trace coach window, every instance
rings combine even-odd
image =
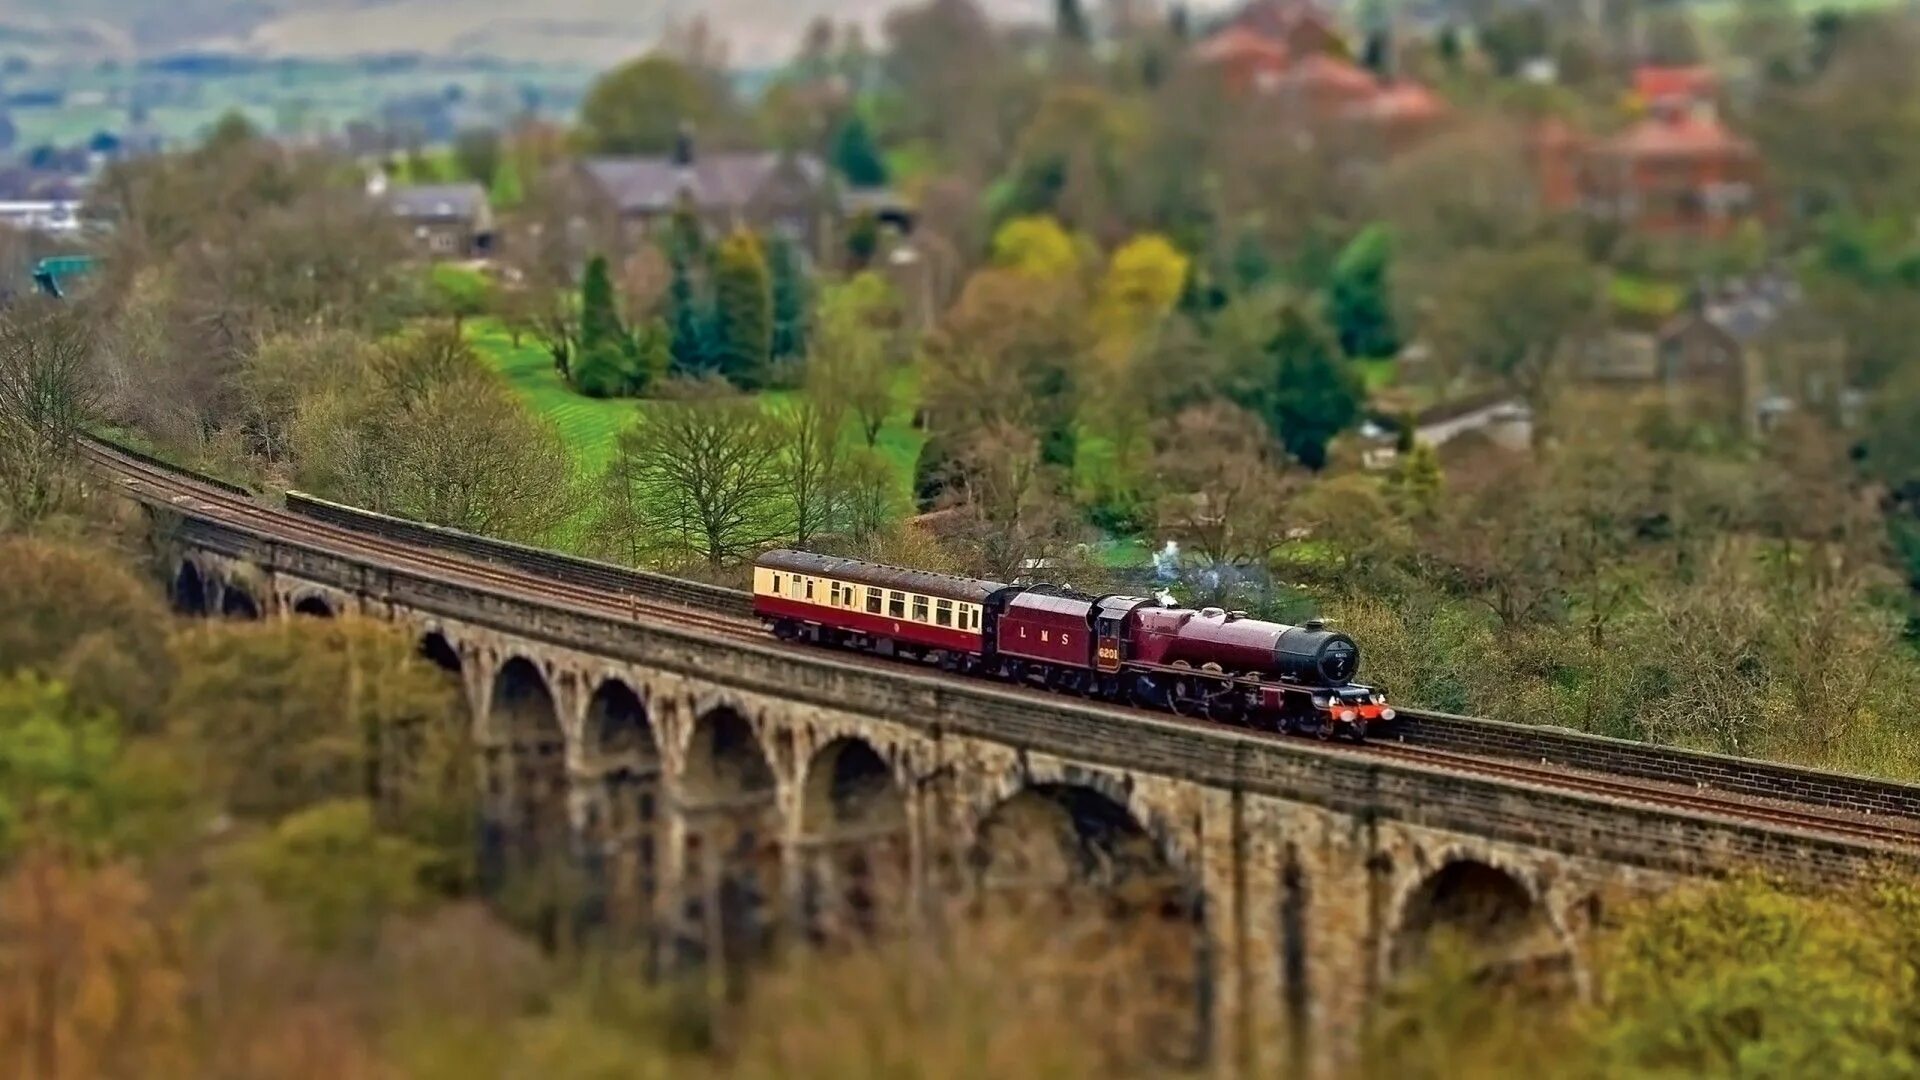
[[[951,601],[942,599],[935,603],[936,623],[943,627],[951,627],[953,623],[953,605]]]
[[[831,606],[839,606],[841,602],[841,585],[837,582],[831,582],[830,587],[829,594]]]
[[[869,587],[866,591],[866,612],[877,615],[881,613],[883,601],[883,590]]]
[[[810,578],[806,580],[805,589],[805,598],[810,601],[814,599],[815,585],[815,580]]]
[[[912,615],[913,620],[924,623],[929,621],[929,600],[926,596],[917,595],[913,598]]]
[[[777,573],[772,575],[772,593],[777,596],[783,594],[782,589],[782,575]]]
[[[905,617],[906,610],[905,593],[897,592],[889,592],[889,616],[897,619]]]

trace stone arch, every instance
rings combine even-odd
[[[818,942],[855,937],[870,938],[881,932],[908,894],[910,863],[907,801],[892,768],[874,747],[863,739],[842,736],[819,748],[809,763],[801,796],[800,827],[806,853],[802,899],[803,919],[809,936]]]
[[[211,608],[205,579],[196,563],[189,558],[181,562],[172,586],[172,603],[175,610],[182,614],[198,616],[208,614]]]
[[[331,604],[325,596],[317,593],[309,593],[300,597],[292,606],[292,612],[296,615],[320,618],[333,618],[336,614]]]
[[[1165,1060],[1196,1061],[1205,1057],[1210,1026],[1210,959],[1203,923],[1202,895],[1196,878],[1176,865],[1168,846],[1156,838],[1123,801],[1087,785],[1072,783],[1032,783],[997,805],[980,824],[971,859],[983,911],[1007,913],[1025,929],[1052,924],[1040,946],[1050,951],[1072,941],[1073,956],[1083,956],[1078,943],[1093,943],[1114,967],[1073,997],[1094,1005],[1094,1016],[1116,1024],[1111,1036],[1136,1039],[1136,1048]]]
[[[258,620],[261,616],[261,609],[259,604],[245,588],[233,582],[228,582],[222,590],[221,613],[226,618],[249,620]]]
[[[609,678],[600,683],[589,700],[583,736],[591,753],[601,758],[634,757],[657,762],[660,755],[648,712],[639,695],[623,679]]]
[[[971,853],[977,860],[979,853],[978,835],[988,819],[1021,794],[1041,790],[1081,789],[1102,798],[1124,814],[1152,840],[1171,870],[1191,880],[1199,880],[1198,862],[1182,834],[1171,828],[1156,807],[1140,796],[1127,780],[1108,771],[1065,765],[1048,769],[1023,760],[1012,767],[996,771],[992,781],[971,798],[973,837]]]
[[[490,860],[496,883],[505,884],[508,876],[518,877],[538,895],[536,917],[551,918],[561,899],[553,892],[560,887],[570,862],[570,835],[565,735],[551,687],[538,666],[523,657],[512,657],[495,674],[490,694],[487,784],[490,832],[496,839],[499,858]]]
[[[682,801],[693,808],[760,797],[772,798],[777,784],[770,760],[751,723],[738,710],[722,705],[703,713],[691,728],[681,781]]]
[[[1505,869],[1491,860],[1461,855],[1449,858],[1406,890],[1396,908],[1388,964],[1390,974],[1397,976],[1415,971],[1428,962],[1444,940],[1466,949],[1483,978],[1558,987],[1572,975],[1572,951],[1544,902],[1522,875]]]
[[[784,877],[777,781],[768,755],[748,718],[729,706],[720,706],[701,715],[691,727],[678,785],[679,809],[683,823],[682,876],[684,892],[677,922],[675,960],[683,966],[717,962],[723,966],[730,993],[743,989],[746,966],[769,953],[773,939],[775,905],[783,894]]]
[[[464,668],[464,662],[457,648],[443,631],[434,630],[426,633],[421,637],[418,648],[419,654],[440,669],[454,676],[462,675]]]
[[[587,704],[582,735],[589,771],[598,777],[587,793],[584,827],[588,878],[595,884],[596,920],[605,920],[626,931],[650,921],[658,891],[663,766],[660,745],[644,702],[630,685],[618,678],[607,678],[595,690]]]

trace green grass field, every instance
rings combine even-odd
[[[558,375],[548,354],[535,342],[524,339],[516,349],[509,335],[496,319],[470,320],[467,332],[478,352],[535,410],[555,424],[585,476],[602,474],[613,455],[618,434],[645,414],[649,402],[630,399],[593,399],[577,393]],[[918,402],[918,374],[910,368],[901,370],[895,379],[893,409],[876,442],[876,449],[894,468],[903,498],[910,499],[914,469],[925,437],[911,422]],[[764,404],[771,408],[791,399],[794,391],[778,391],[760,395]],[[851,419],[845,438],[855,444],[862,438]]]
[[[496,320],[484,319],[469,322],[469,335],[479,353],[526,399],[530,406],[557,427],[583,471],[592,476],[602,472],[613,455],[617,434],[639,417],[640,403],[632,400],[588,398],[575,392],[560,376],[546,352],[533,340],[523,340],[516,349],[509,335]]]

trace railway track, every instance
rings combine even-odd
[[[819,655],[819,648],[776,641],[754,619],[727,616],[653,599],[554,581],[529,572],[395,541],[370,532],[327,523],[262,505],[252,497],[101,443],[83,443],[83,454],[97,466],[158,501],[240,523],[270,539],[323,546],[381,564],[480,587],[520,599],[565,607],[639,625],[666,626],[694,635],[745,642],[761,648]],[[1920,820],[1801,806],[1783,801],[1565,767],[1463,754],[1378,740],[1365,744],[1315,743],[1322,751],[1390,761],[1489,780],[1728,819],[1906,849],[1920,849]],[[936,678],[976,682],[916,663],[836,650],[836,661]],[[1131,707],[1085,702],[1120,717],[1141,716],[1198,730],[1216,730],[1212,723]],[[993,684],[999,689],[1043,702],[1059,702],[1059,696],[1034,687]],[[1294,736],[1267,735],[1276,740],[1296,741]]]

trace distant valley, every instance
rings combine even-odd
[[[734,63],[751,66],[772,63],[789,54],[809,21],[821,16],[875,30],[897,0],[550,0],[533,5],[523,0],[170,0],[68,0],[51,13],[45,0],[0,0],[0,53],[130,58],[185,51],[241,52],[250,55],[336,57],[405,52],[452,58],[487,56],[519,61],[603,66],[648,48],[668,26],[703,14],[727,42]],[[1005,20],[1037,20],[1051,16],[1050,0],[982,0],[991,14]]]

